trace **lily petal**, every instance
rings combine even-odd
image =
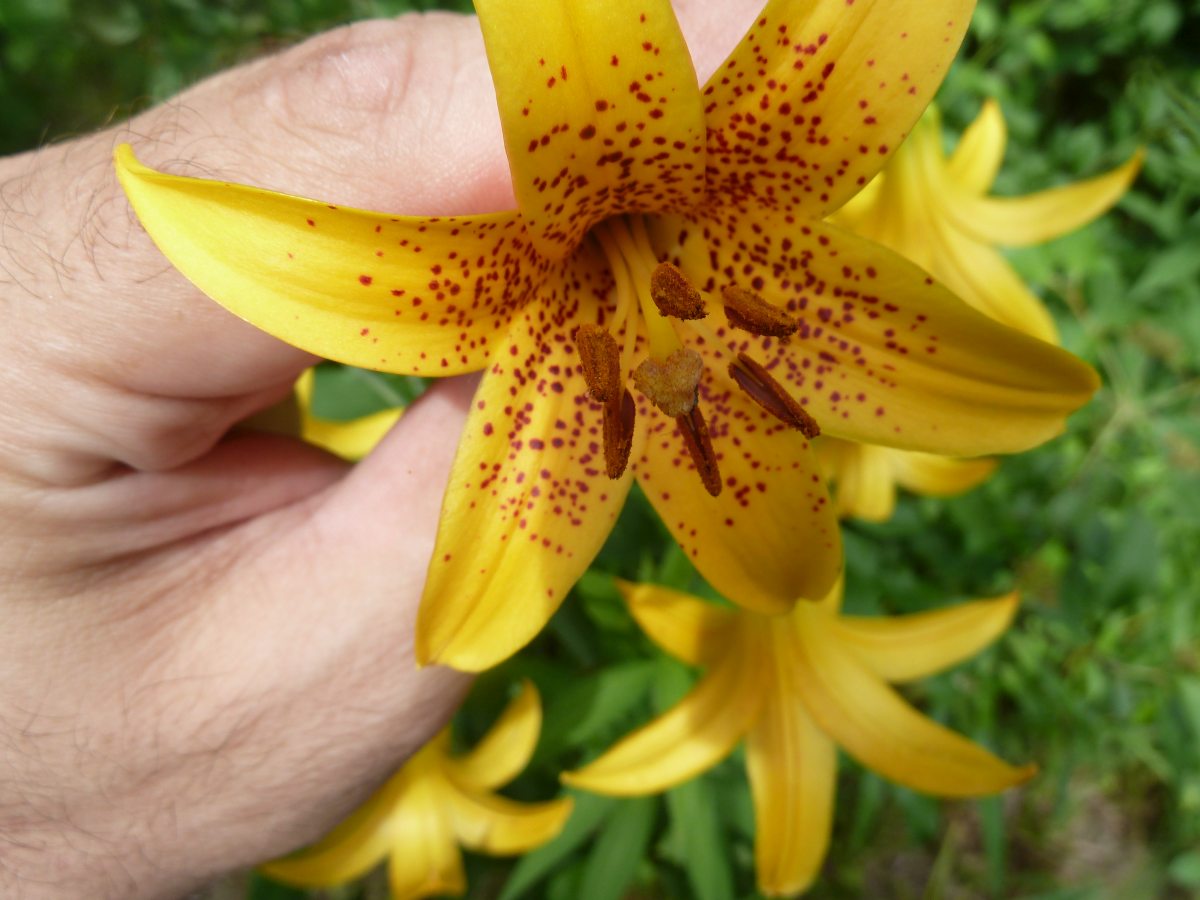
[[[115,155],[117,174],[143,226],[167,258],[200,289],[236,315],[288,343],[321,356],[365,368],[420,375],[450,375],[482,368],[491,349],[491,339],[501,333],[513,314],[540,283],[546,263],[538,257],[515,212],[466,217],[418,218],[369,212],[223,182],[166,175],[140,164],[127,144],[119,146]]]
[[[452,780],[480,791],[495,789],[513,780],[527,765],[536,747],[542,723],[542,711],[539,693],[534,683],[526,679],[522,684],[521,693],[512,700],[484,737],[468,754],[443,760],[443,766]]]
[[[982,242],[1013,246],[1027,246],[1042,243],[1072,231],[1096,218],[1116,203],[1127,190],[1140,169],[1145,153],[1140,148],[1124,164],[1104,174],[1085,180],[1021,197],[994,197],[975,196],[962,192],[948,197],[945,207],[958,226]]]
[[[588,399],[572,336],[579,323],[595,321],[597,304],[608,288],[608,274],[593,258],[578,255],[565,263],[561,276],[548,280],[546,292],[524,309],[495,350],[468,417],[443,504],[438,534],[418,619],[416,652],[419,663],[439,662],[466,671],[478,671],[496,664],[523,646],[541,629],[594,557],[613,526],[632,481],[630,470],[617,480],[608,479],[600,452],[602,410]]]
[[[999,103],[989,98],[984,104],[975,120],[965,129],[947,164],[949,178],[967,192],[980,195],[985,194],[992,185],[1003,159],[1006,145],[1006,125]],[[938,138],[940,147],[940,132]]]
[[[812,721],[791,687],[782,682],[767,698],[761,716],[749,733],[747,744],[747,767],[754,802],[756,826],[755,853],[758,887],[766,896],[791,896],[806,890],[818,875],[829,845],[837,778],[835,745]]]
[[[401,417],[403,410],[397,408],[378,412],[349,421],[336,421],[324,419],[305,413],[302,419],[302,437],[305,442],[322,448],[348,461],[357,461],[369,454]]]
[[[479,0],[476,4],[493,76],[517,199],[527,227],[544,255],[556,259],[573,250],[591,224],[612,214],[635,211],[691,209],[702,200],[704,183],[703,148],[705,125],[696,77],[681,33],[668,0],[610,0],[604,4],[582,0]]]
[[[888,450],[897,483],[909,490],[926,496],[953,496],[969,490],[983,482],[996,470],[997,460],[985,457],[964,459],[939,456],[908,451]]]
[[[770,0],[753,27],[703,89],[708,128],[709,200],[723,206],[758,206],[823,216],[840,206],[878,172],[934,96],[960,44],[974,5],[973,0],[896,0],[886,3],[849,3],[844,0]]]
[[[738,615],[733,610],[721,608],[685,593],[655,585],[640,583],[635,584],[618,580],[617,584],[632,614],[644,632],[668,653],[686,663],[699,666],[712,666],[727,652],[730,636],[738,626]]]
[[[1015,592],[1001,597],[964,603],[950,608],[892,617],[842,617],[836,621],[835,627],[840,639],[875,675],[892,682],[906,682],[934,674],[972,657],[1002,634],[1010,625],[1019,603],[1019,595]]]
[[[675,706],[651,722],[624,738],[600,757],[580,769],[560,776],[564,784],[596,793],[623,796],[637,796],[661,792],[677,785],[710,768],[730,753],[757,718],[767,686],[758,660],[739,639],[729,650],[726,657],[703,677],[697,686]]]
[[[638,479],[655,509],[697,568],[717,591],[749,609],[768,614],[786,612],[798,597],[815,598],[826,592],[841,568],[840,532],[810,441],[757,406],[724,374],[729,355],[717,356],[699,341],[691,346],[709,359],[708,373],[700,384],[699,403],[709,429],[724,486],[719,496],[713,497],[700,487],[700,478],[673,421],[641,400],[638,412],[647,432],[645,452],[635,460]]]
[[[573,804],[572,797],[563,797],[543,803],[523,803],[492,794],[473,794],[454,792],[448,796],[448,809],[458,840],[469,849],[494,855],[511,855],[526,852],[550,840],[559,833],[570,815]]]
[[[1099,384],[1094,370],[1070,354],[997,324],[969,307],[906,260],[877,245],[822,222],[799,223],[785,214],[758,212],[753,223],[733,214],[704,220],[675,218],[658,223],[662,249],[703,290],[712,290],[732,280],[756,288],[767,300],[789,309],[800,321],[800,329],[788,345],[721,328],[716,331],[736,349],[756,356],[819,422],[823,433],[852,440],[962,456],[1025,450],[1061,432],[1066,416],[1089,398]]]
[[[875,522],[883,522],[890,518],[894,510],[896,494],[892,459],[893,455],[905,452],[878,446],[826,438],[818,443],[818,452],[827,473],[835,483],[834,497],[839,515]]]
[[[414,801],[419,804],[419,792],[414,793],[414,784],[425,770],[415,756],[404,768],[394,775],[361,806],[319,842],[295,854],[263,865],[259,869],[271,878],[293,885],[309,887],[330,887],[359,878],[383,859],[393,844],[393,822],[397,816],[421,815],[415,811]]]
[[[939,247],[942,252],[938,254],[938,274],[950,289],[976,309],[995,320],[1046,342],[1058,344],[1058,328],[1044,304],[1030,290],[1024,281],[995,249],[943,222],[937,222],[928,232],[930,245]]]
[[[796,643],[796,687],[818,725],[862,764],[899,783],[923,792],[944,796],[975,796],[989,794],[1023,783],[1035,774],[1036,766],[1013,767],[976,744],[916,711],[878,676],[866,668],[853,652],[836,639],[830,615],[820,608],[800,603],[794,610]]]
[[[447,803],[458,796],[456,791],[445,791],[445,783],[435,779],[423,779],[414,785],[413,797],[405,815],[396,817],[392,829],[392,845],[388,865],[388,877],[392,900],[407,900],[448,894],[461,895],[467,888],[461,853],[457,845]]]

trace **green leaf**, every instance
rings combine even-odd
[[[306,891],[288,886],[274,881],[255,872],[250,877],[246,892],[246,900],[305,900],[311,895]]]
[[[657,666],[654,661],[637,661],[611,666],[594,674],[580,678],[547,703],[542,737],[537,755],[537,759],[552,758],[569,748],[587,747],[607,737],[613,737],[628,721],[631,714],[643,701],[653,681]]]
[[[574,806],[570,817],[560,834],[550,842],[524,855],[514,867],[497,900],[515,900],[550,874],[596,831],[608,815],[612,813],[619,803],[618,799],[579,792],[569,791],[574,800]]]
[[[658,811],[659,800],[656,796],[620,800],[618,809],[605,820],[587,862],[578,900],[621,900],[646,855]]]
[[[685,870],[696,900],[731,900],[735,894],[729,851],[729,844],[717,814],[718,798],[709,779],[700,776],[668,792],[665,796],[670,825],[663,847],[664,855]]]
[[[1200,890],[1200,851],[1193,850],[1181,854],[1173,859],[1168,866],[1167,873],[1170,880],[1181,887]]]

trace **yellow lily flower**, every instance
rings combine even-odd
[[[843,437],[967,455],[1021,450],[1050,438],[1098,385],[1093,371],[1067,354],[993,325],[905,260],[822,221],[873,177],[932,97],[962,38],[973,0],[900,0],[885,4],[822,0],[773,0],[702,90],[668,1],[480,0],[476,4],[492,70],[519,209],[510,212],[462,217],[410,217],[343,208],[233,184],[163,175],[140,164],[128,146],[116,150],[117,172],[143,225],[176,267],[219,303],[291,344],[348,364],[426,376],[484,370],[448,487],[418,623],[417,659],[475,671],[496,663],[532,639],[600,549],[635,475],[677,540],[692,557],[706,557],[712,583],[762,612],[783,612],[798,597],[822,597],[839,572],[839,533],[809,441],[817,427]],[[721,310],[725,321],[711,326],[700,317]],[[641,394],[636,404],[625,384],[632,377]]]
[[[416,754],[363,805],[319,843],[295,855],[266,864],[260,870],[276,880],[302,887],[330,887],[357,879],[386,858],[393,900],[408,900],[435,895],[465,893],[466,883],[458,844],[480,853],[503,856],[524,853],[556,837],[570,815],[572,800],[568,796],[544,803],[520,803],[492,793],[520,773],[532,756],[541,727],[541,709],[538,691],[527,681],[522,690],[474,750],[462,756],[451,755],[449,727]]]
[[[839,612],[842,590],[840,581],[820,603],[797,603],[789,615],[770,617],[743,610],[721,608],[683,593],[654,585],[620,585],[632,613],[649,636],[673,656],[709,671],[680,703],[578,771],[562,775],[564,783],[597,793],[629,796],[663,792],[714,766],[744,738],[757,826],[755,857],[760,890],[771,897],[804,891],[817,875],[829,844],[836,780],[836,745],[884,777],[923,792],[952,797],[991,794],[1022,783],[1035,774],[1035,766],[1014,767],[915,710],[887,682],[905,682],[936,673],[973,655],[1007,629],[1018,603],[1016,594],[966,603],[950,609],[879,619],[844,616]]]
[[[310,368],[303,373],[297,381],[294,388],[300,412],[300,437],[306,442],[322,448],[349,461],[356,461],[367,455],[379,442],[400,418],[403,412],[402,408],[386,409],[348,421],[329,420],[315,415],[312,410],[313,394],[315,386],[315,369]]]
[[[989,99],[948,157],[943,148],[940,116],[933,105],[879,175],[830,220],[894,250],[929,271],[973,307],[996,320],[1049,343],[1059,344],[1057,329],[1050,313],[993,245],[1026,246],[1049,241],[1085,225],[1109,209],[1126,192],[1140,168],[1144,153],[1141,149],[1119,167],[1084,181],[1019,197],[998,197],[988,195],[1005,154],[1006,126],[998,103]],[[891,517],[898,485],[919,494],[950,497],[980,484],[995,470],[995,460],[950,458],[829,439],[819,443],[818,450],[829,476],[837,485],[836,502],[840,515],[881,522]]]

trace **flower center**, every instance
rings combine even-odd
[[[625,383],[630,376],[638,390],[665,414],[674,418],[682,440],[709,495],[718,496],[722,485],[718,464],[698,398],[705,368],[700,354],[684,345],[684,337],[689,335],[728,359],[728,374],[735,384],[764,410],[811,439],[821,432],[816,422],[759,363],[744,353],[733,354],[705,322],[711,304],[720,306],[731,328],[786,341],[799,328],[796,320],[757,293],[734,284],[721,289],[721,303],[713,304],[677,266],[658,260],[641,216],[623,216],[601,222],[592,232],[606,256],[615,285],[616,309],[610,331],[598,325],[581,325],[574,335],[589,395],[603,407],[603,430],[606,471],[610,478],[619,478],[628,464],[634,428],[634,403]],[[640,324],[645,332],[650,356],[633,366]],[[623,331],[623,344],[619,347],[614,334]]]

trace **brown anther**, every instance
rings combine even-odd
[[[574,338],[581,361],[582,372],[592,398],[601,404],[619,398],[622,386],[620,352],[615,339],[609,332],[597,325],[586,323],[578,326],[574,334]]]
[[[659,311],[665,316],[685,320],[706,318],[707,311],[701,294],[678,268],[669,263],[660,263],[651,274],[650,285],[650,294]]]
[[[727,286],[722,289],[722,295],[726,317],[733,327],[758,335],[785,338],[793,334],[798,328],[798,323],[783,310],[772,305],[756,292],[735,286]]]
[[[603,444],[606,468],[606,473],[610,479],[620,478],[627,466],[630,456],[634,434],[635,404],[630,392],[625,388],[619,396],[606,403],[603,409]]]
[[[676,418],[677,426],[704,486],[707,492],[714,498],[721,493],[722,483],[717,462],[706,423],[698,405],[687,414]]]
[[[663,412],[668,416],[677,417],[688,413],[696,406],[699,383],[703,369],[703,362],[698,352],[685,348],[680,348],[671,353],[666,360],[661,361],[650,358],[643,361],[632,374],[635,386]]]
[[[818,423],[787,392],[770,374],[764,367],[744,353],[739,353],[737,360],[729,364],[729,374],[739,386],[761,407],[787,425],[798,430],[808,438],[815,438],[821,433]]]

